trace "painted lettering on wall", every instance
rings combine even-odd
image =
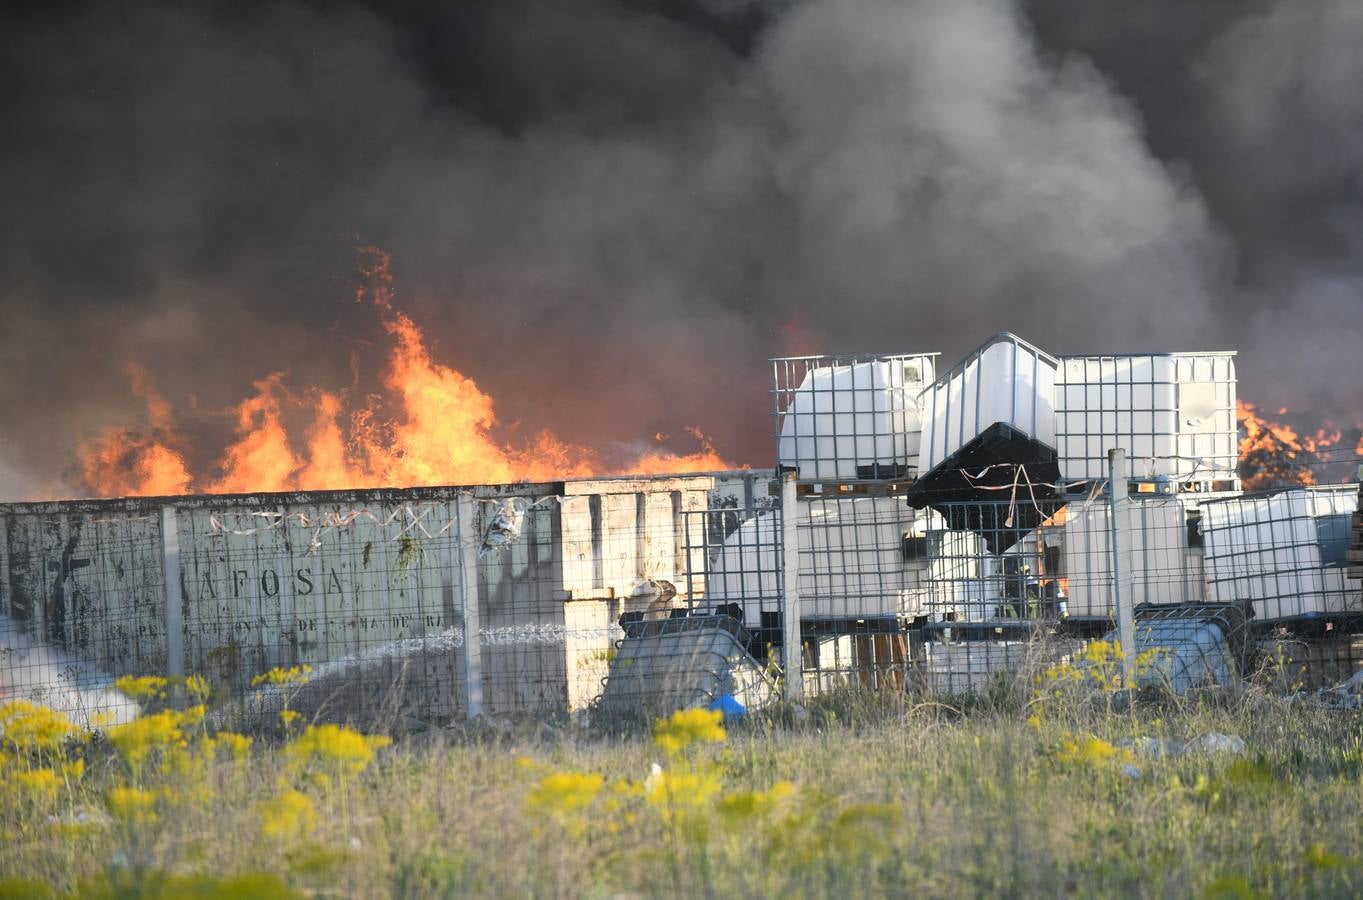
[[[284,575],[274,568],[265,568],[256,573],[244,568],[234,569],[229,572],[224,584],[215,584],[212,570],[200,570],[197,584],[198,600],[217,600],[222,596],[229,596],[234,599],[255,596],[270,598],[278,597],[286,584],[291,584],[294,596],[304,597],[317,593],[320,586],[322,596],[343,595],[345,589],[337,569],[331,566],[321,573],[312,567],[302,567]]]

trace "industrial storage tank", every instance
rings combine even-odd
[[[797,505],[797,566],[802,620],[851,620],[890,617],[912,614],[911,604],[919,597],[918,580],[926,560],[907,549],[915,536],[921,539],[927,527],[927,516],[910,511],[898,497],[847,496],[800,501]],[[770,618],[781,613],[782,584],[781,523],[779,512],[767,512],[746,520],[726,536],[710,564],[705,580],[705,602],[713,611],[733,603],[742,608],[742,620],[748,628],[762,628],[764,612]]]
[[[921,476],[906,493],[906,501],[915,509],[932,508],[945,517],[952,530],[968,530],[983,536],[991,552],[1000,553],[1024,538],[1062,505],[1054,499],[1059,475],[1054,447],[1056,422],[1055,403],[1058,360],[1013,334],[999,334],[965,357],[919,396],[925,420],[920,460]],[[979,502],[1021,498],[1027,502],[1002,506]]]
[[[1126,449],[1135,480],[1199,483],[1204,489],[1235,490],[1238,458],[1235,352],[1206,352],[1108,356],[1062,356],[1057,379],[1055,444],[1062,478],[1077,481],[1106,479],[1108,451],[1118,448]]]
[[[1015,335],[1004,332],[987,341],[923,391],[920,399],[925,423],[920,462],[921,470],[926,473],[941,465],[995,425],[1004,425],[1027,439],[1053,448],[1056,431],[1055,413],[1058,360]]]
[[[799,480],[845,482],[905,478],[917,472],[921,426],[918,394],[934,379],[935,354],[912,354],[880,357],[804,357],[773,360],[775,405],[778,425],[778,464],[784,469],[796,471]]]
[[[1321,488],[1294,489],[1266,496],[1245,496],[1208,501],[1202,504],[1201,532],[1205,548],[1205,571],[1208,601],[1252,604],[1255,617],[1261,621],[1303,618],[1333,613],[1363,611],[1358,580],[1349,578],[1347,557],[1352,515],[1359,504],[1356,485]]]
[[[1124,528],[1129,537],[1129,557],[1123,564],[1133,604],[1172,605],[1201,602],[1205,599],[1201,549],[1190,545],[1187,507],[1182,499],[1173,495],[1133,499],[1125,504],[1122,514]],[[1092,499],[1071,502],[1064,510],[1061,542],[1069,617],[1113,619],[1117,607],[1112,576],[1112,519],[1110,503],[1105,495]]]

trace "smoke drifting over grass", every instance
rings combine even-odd
[[[0,185],[13,231],[0,247],[0,289],[7,327],[0,341],[0,411],[7,497],[72,480],[76,445],[144,414],[124,375],[131,360],[146,369],[203,452],[188,463],[201,478],[233,434],[229,410],[269,373],[285,371],[290,385],[368,393],[383,370],[382,332],[351,299],[354,246],[375,243],[393,254],[397,300],[428,333],[433,358],[471,376],[495,399],[510,439],[546,430],[626,457],[655,434],[699,424],[728,458],[760,464],[770,458],[766,360],[797,330],[829,351],[962,351],[997,330],[1012,329],[1058,352],[1236,348],[1255,354],[1240,367],[1244,394],[1276,405],[1304,391],[1340,419],[1363,392],[1354,288],[1360,199],[1358,14],[1342,2],[1210,4],[1190,14],[1171,2],[1102,17],[1088,4],[1016,4],[1000,0],[554,3],[520,0],[431,11],[412,3],[325,11],[303,4],[257,3],[243,9],[69,6],[0,22],[0,108],[11,136],[0,148]]]

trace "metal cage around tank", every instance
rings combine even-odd
[[[888,355],[867,354],[776,358],[772,360],[776,452],[779,468],[796,471],[801,481],[850,483],[908,479],[917,474],[921,425],[918,394],[933,381],[938,353],[915,353]]]

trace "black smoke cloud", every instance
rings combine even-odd
[[[5,332],[0,339],[0,497],[45,489],[69,469],[75,444],[101,426],[137,418],[122,367],[140,359],[174,403],[197,410],[206,447],[227,426],[209,413],[243,397],[255,377],[287,369],[290,384],[350,384],[353,353],[377,369],[373,316],[353,303],[354,245],[372,242],[393,253],[399,301],[430,331],[438,357],[478,379],[514,433],[548,427],[569,438],[615,448],[688,423],[703,426],[732,457],[759,465],[770,460],[766,357],[788,351],[786,324],[796,321],[828,351],[943,351],[951,357],[998,330],[1014,330],[1056,352],[1241,348],[1242,394],[1284,403],[1305,392],[1320,410],[1345,418],[1363,394],[1357,323],[1359,177],[1358,16],[1345,2],[1142,4],[1127,11],[1090,3],[927,0],[576,2],[509,0],[456,5],[378,4],[333,10],[280,2],[221,8],[60,6],[0,21],[0,183],[9,235],[0,245]]]

